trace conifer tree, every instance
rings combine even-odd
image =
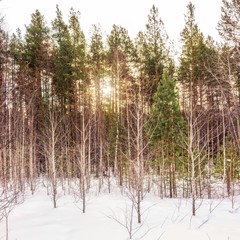
[[[201,179],[202,171],[202,166],[203,160],[200,153],[206,152],[206,142],[202,140],[205,139],[205,133],[204,129],[206,120],[203,116],[204,111],[203,100],[203,87],[205,83],[204,72],[204,60],[203,55],[204,51],[204,41],[203,36],[198,27],[195,21],[195,16],[194,12],[195,8],[191,2],[187,5],[188,13],[185,19],[185,26],[181,34],[183,44],[182,49],[182,53],[180,59],[180,65],[178,71],[178,78],[184,88],[187,89],[187,92],[182,91],[184,104],[183,109],[188,123],[187,138],[187,143],[185,147],[188,153],[188,160],[190,168],[188,173],[191,184],[192,210],[192,214],[195,215],[196,213],[197,185],[197,179]],[[199,180],[199,190],[201,193],[201,180]]]
[[[179,141],[181,141],[182,136],[186,128],[185,123],[180,107],[179,99],[176,87],[176,80],[170,76],[166,69],[163,73],[161,81],[158,86],[157,92],[153,95],[153,102],[151,110],[151,116],[150,127],[149,131],[152,135],[152,140],[153,146],[158,156],[157,162],[157,166],[160,169],[161,185],[163,184],[162,181],[165,181],[163,173],[166,170],[163,168],[167,167],[169,174],[169,190],[170,188],[169,196],[171,197],[176,196],[176,191],[174,181],[175,179],[174,174],[174,170],[177,164],[177,159],[180,148]],[[163,194],[163,190],[161,187],[161,194]]]
[[[41,114],[40,110],[42,102],[43,88],[42,90],[43,82],[42,76],[44,71],[46,72],[48,64],[47,65],[48,58],[47,54],[48,52],[47,45],[49,38],[49,29],[46,24],[44,17],[37,9],[32,15],[31,21],[29,25],[30,26],[26,26],[26,33],[24,37],[24,43],[22,51],[22,59],[28,67],[29,80],[29,87],[33,89],[28,93],[29,95],[27,101],[30,101],[31,96],[34,91],[34,102],[35,106],[34,107],[37,112],[36,118],[39,118]],[[21,49],[19,49],[19,52],[14,52],[21,58]],[[14,56],[17,57],[17,55]]]
[[[118,158],[122,159],[121,154],[120,144],[121,136],[121,130],[123,126],[123,110],[126,105],[128,100],[127,91],[129,85],[131,85],[130,80],[132,75],[129,67],[132,62],[132,59],[134,48],[133,44],[128,34],[128,31],[124,28],[119,26],[113,25],[111,32],[107,39],[108,43],[108,65],[111,72],[112,85],[114,86],[113,93],[113,111],[115,114],[115,118],[116,124],[115,129],[115,136],[114,159],[114,169],[115,175],[119,169],[120,181],[121,184],[122,180],[122,174],[121,169],[122,163],[118,163]]]
[[[168,58],[168,54],[165,46],[167,42],[168,37],[165,31],[163,22],[159,16],[158,8],[153,5],[148,16],[148,21],[146,25],[146,29],[144,32],[140,32],[137,39],[136,46],[138,50],[138,59],[140,67],[140,70],[142,74],[143,81],[142,85],[144,86],[144,93],[147,97],[148,101],[152,102],[152,97],[157,90],[158,85],[162,76],[163,71],[164,67],[167,62]]]
[[[49,29],[46,24],[44,17],[37,9],[32,15],[30,24],[26,27],[26,31],[23,42],[22,53],[21,52],[21,44],[19,44],[19,48],[18,57],[22,55],[22,59],[24,63],[19,65],[25,67],[24,72],[25,72],[22,76],[25,85],[24,92],[25,97],[26,105],[28,105],[29,121],[29,127],[31,134],[29,147],[30,147],[29,153],[30,169],[30,178],[31,180],[34,173],[34,169],[33,164],[37,165],[38,172],[42,170],[45,165],[44,159],[41,153],[42,152],[41,137],[41,126],[44,121],[43,115],[44,105],[43,97],[44,95],[44,91],[43,87],[44,83],[44,77],[49,73],[48,64],[49,56],[48,51]]]
[[[79,18],[80,13],[75,11],[73,10],[75,9],[71,9],[70,13],[69,22],[69,31],[71,39],[72,46],[73,48],[73,74],[72,74],[75,81],[77,80],[86,81],[87,81],[86,70],[86,41],[85,36],[82,30],[80,25]]]
[[[234,184],[234,171],[228,171],[235,162],[235,158],[239,158],[240,150],[239,138],[240,134],[240,123],[239,119],[240,115],[239,105],[240,101],[240,47],[240,2],[237,0],[223,0],[223,5],[221,9],[221,18],[218,24],[219,33],[224,41],[224,45],[218,49],[218,61],[216,65],[218,69],[215,75],[220,84],[221,88],[221,103],[224,107],[222,113],[224,135],[222,140],[223,158],[223,179],[227,184],[227,189],[228,195],[232,194],[231,188]],[[226,158],[229,153],[231,156],[231,164],[227,164]],[[236,148],[232,152],[233,148],[230,146],[234,143]],[[227,123],[230,122],[231,127],[229,129]],[[230,109],[232,110],[227,113]]]
[[[101,26],[93,25],[88,60],[89,64],[90,76],[91,83],[94,88],[93,105],[94,123],[92,127],[93,129],[93,141],[94,161],[97,170],[96,172],[97,176],[102,177],[104,170],[104,165],[103,160],[104,162],[105,144],[105,135],[104,131],[105,127],[105,123],[103,121],[103,99],[102,94],[101,87],[104,83],[104,79],[106,76],[105,56],[106,58],[105,50],[103,44],[102,33],[100,27]],[[101,187],[101,184],[98,185]]]
[[[222,10],[221,19],[219,22],[218,27],[220,35],[227,41],[229,41],[235,45],[236,44],[240,42],[240,4],[239,0],[223,0],[223,7],[220,9]]]
[[[90,167],[91,163],[89,160],[91,157],[91,149],[89,149],[91,142],[91,127],[90,123],[91,121],[91,111],[90,107],[88,86],[90,86],[87,67],[87,55],[86,48],[87,46],[85,36],[81,28],[79,19],[80,13],[75,11],[72,8],[70,12],[69,23],[69,31],[71,39],[72,49],[72,72],[71,81],[73,81],[74,95],[74,132],[76,137],[75,140],[75,154],[77,173],[80,177],[79,186],[83,205],[82,203],[83,214],[86,210],[86,192],[89,184],[90,178],[90,172],[88,164]]]
[[[201,61],[203,61],[203,56],[201,50],[203,43],[203,36],[198,27],[195,21],[195,17],[194,13],[195,7],[192,3],[189,3],[188,7],[188,14],[185,19],[185,26],[181,34],[183,46],[182,47],[182,51],[180,59],[180,66],[178,72],[178,78],[180,82],[184,85],[188,92],[189,93],[183,93],[185,98],[187,97],[185,94],[192,94],[193,108],[197,105],[201,99],[199,101],[200,95],[198,89],[198,87],[203,79],[200,72],[205,69],[201,69]]]
[[[54,42],[54,53],[52,57],[53,59],[53,85],[55,93],[59,101],[61,108],[65,111],[69,111],[73,108],[74,96],[74,84],[72,76],[73,74],[73,48],[71,40],[71,36],[70,34],[68,25],[64,22],[63,18],[62,13],[58,6],[56,8],[56,16],[52,23],[53,36]]]
[[[235,83],[234,82],[234,87],[238,93],[238,99],[236,99],[239,105],[240,99],[240,67],[239,63],[240,59],[240,23],[240,2],[237,0],[223,0],[223,4],[221,18],[219,22],[218,27],[219,33],[220,35],[228,46],[228,65],[225,66],[226,70],[227,71],[231,71],[229,72],[233,79]],[[225,48],[226,52],[227,48]]]
[[[80,122],[79,115],[81,106],[84,108],[85,101],[84,98],[86,98],[87,87],[88,83],[87,68],[86,46],[86,42],[84,34],[80,26],[79,17],[80,13],[73,10],[75,9],[71,9],[70,13],[69,22],[69,30],[71,41],[72,55],[72,59],[68,59],[73,62],[71,64],[72,72],[69,80],[73,82],[74,100],[73,98],[74,106],[74,120],[76,128],[80,129]],[[78,145],[79,141],[78,132],[76,129],[76,142]]]

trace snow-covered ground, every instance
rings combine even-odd
[[[61,193],[57,203],[58,207],[54,209],[53,204],[44,187],[39,184],[35,194],[26,193],[25,200],[21,205],[16,206],[9,216],[9,240],[125,240],[130,238],[125,224],[129,224],[130,201],[126,195],[120,193],[119,189],[114,188],[110,195],[106,190],[99,194],[97,190],[92,191],[87,198],[87,207],[85,215],[81,211],[81,202],[76,203],[75,198],[71,195],[65,195]],[[233,209],[231,199],[199,200],[198,205],[197,216],[192,217],[191,212],[191,201],[188,199],[161,199],[155,196],[149,194],[144,199],[142,203],[143,221],[142,225],[137,224],[135,217],[133,220],[133,227],[136,232],[132,239],[155,240],[175,240],[179,239],[190,240],[240,240],[240,198],[235,197]],[[5,239],[5,222],[3,218],[0,224],[0,239]]]

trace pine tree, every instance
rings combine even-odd
[[[234,175],[233,171],[229,171],[226,160],[226,155],[231,154],[231,165],[234,164],[236,158],[239,158],[240,150],[239,135],[240,137],[240,120],[239,122],[240,112],[239,108],[240,100],[240,47],[240,4],[239,0],[223,0],[223,4],[221,18],[218,25],[219,34],[224,39],[224,44],[219,52],[218,71],[217,79],[220,81],[221,85],[222,104],[224,107],[224,111],[222,111],[223,129],[226,136],[223,136],[222,144],[223,154],[223,179],[227,184],[228,195],[233,194],[231,190],[231,185],[234,186]],[[227,127],[227,122],[232,122],[230,129]],[[233,144],[234,141],[235,149],[228,146]],[[231,108],[230,115],[226,112]]]
[[[182,113],[180,109],[179,98],[177,92],[176,84],[176,80],[169,75],[165,69],[163,73],[162,79],[158,86],[158,89],[153,98],[152,113],[152,121],[155,122],[155,130],[153,134],[153,139],[168,142],[171,144],[179,140],[178,137],[180,131],[183,130],[183,118]]]
[[[229,41],[235,45],[236,44],[240,42],[240,4],[239,0],[223,0],[223,7],[220,9],[222,10],[221,19],[218,25],[219,32],[222,37],[227,41]]]
[[[228,49],[228,65],[225,66],[226,70],[227,71],[231,71],[229,72],[233,79],[235,83],[234,82],[234,87],[238,93],[237,102],[240,103],[240,67],[239,63],[240,59],[240,23],[240,2],[237,0],[223,0],[223,5],[222,9],[221,20],[219,21],[218,28],[220,36],[224,39],[225,43],[229,46],[224,50],[226,51]],[[224,59],[221,60],[224,61]]]
[[[106,66],[105,65],[105,60],[106,56],[105,49],[104,50],[102,35],[100,27],[96,25],[93,25],[90,46],[89,54],[88,59],[90,71],[90,77],[93,82],[94,87],[95,91],[95,106],[97,109],[97,104],[101,104],[101,86],[103,79],[106,75],[105,70]]]
[[[37,9],[32,15],[31,19],[31,23],[27,27],[26,25],[25,44],[25,61],[27,61],[30,68],[38,68],[41,62],[41,52],[44,41],[46,41],[48,37],[49,30],[44,19],[44,17]]]
[[[176,190],[174,180],[175,171],[174,170],[178,164],[177,160],[179,156],[180,148],[179,142],[182,141],[182,137],[185,133],[186,129],[186,124],[180,108],[179,97],[177,91],[176,84],[176,80],[170,76],[167,70],[164,70],[163,75],[160,82],[158,86],[157,92],[153,95],[153,103],[151,109],[151,119],[148,131],[152,136],[151,140],[154,148],[157,154],[157,162],[154,162],[160,170],[161,183],[165,181],[165,177],[163,174],[165,168],[168,168],[169,176],[169,193],[170,197],[176,196]],[[161,186],[161,195],[163,194],[163,190]]]
[[[85,36],[80,26],[79,17],[80,13],[79,12],[75,12],[72,8],[70,12],[69,23],[69,31],[71,39],[71,41],[73,49],[73,74],[72,74],[75,81],[77,80],[82,81],[87,81],[86,62],[86,41]]]
[[[30,26],[26,26],[26,33],[24,37],[24,43],[21,49],[17,52],[15,50],[15,57],[16,57],[21,59],[21,52],[22,50],[22,60],[24,61],[28,68],[28,73],[30,78],[29,83],[30,88],[32,88],[29,94],[28,98],[32,98],[32,94],[34,91],[34,97],[36,106],[33,106],[37,112],[38,110],[36,118],[40,117],[41,113],[40,110],[42,102],[43,90],[42,88],[43,84],[43,73],[47,71],[48,63],[48,45],[47,45],[49,38],[49,29],[46,24],[44,17],[37,9],[32,15],[31,21],[29,25]],[[18,46],[21,48],[21,43],[19,42]]]
[[[88,58],[90,80],[94,90],[92,96],[93,101],[92,105],[94,122],[92,127],[93,131],[92,151],[94,151],[94,162],[96,166],[96,174],[100,179],[102,178],[104,169],[105,137],[104,131],[105,127],[105,123],[103,120],[103,101],[102,96],[101,85],[104,84],[105,72],[105,50],[103,45],[103,41],[100,26],[94,25],[92,27],[92,33],[91,37],[90,48]],[[101,179],[99,183],[99,190],[101,187]]]
[[[195,17],[194,12],[195,8],[193,4],[191,3],[187,6],[188,10],[188,14],[185,20],[185,26],[181,34],[183,46],[182,47],[182,51],[180,59],[180,64],[178,72],[178,78],[180,82],[184,85],[188,92],[189,93],[182,93],[186,96],[183,98],[188,97],[184,94],[190,94],[193,102],[193,108],[200,102],[202,102],[202,95],[200,98],[201,92],[198,91],[198,87],[203,79],[201,75],[201,71],[203,71],[202,67],[201,62],[203,62],[203,56],[201,51],[203,43],[203,36],[198,27],[195,21]]]
[[[72,76],[73,76],[73,64],[72,66],[73,60],[74,52],[68,25],[64,22],[62,13],[57,5],[56,10],[56,16],[52,23],[53,36],[54,42],[54,52],[52,57],[53,59],[53,86],[57,97],[60,103],[61,108],[65,111],[69,111],[73,108],[74,96],[74,84]]]
[[[26,27],[26,31],[23,42],[22,53],[21,52],[21,44],[19,50],[18,57],[22,55],[22,59],[25,64],[20,63],[20,66],[23,65],[25,69],[24,70],[24,74],[20,77],[23,79],[25,87],[24,92],[26,104],[28,107],[29,127],[31,134],[30,133],[29,146],[30,148],[29,151],[30,180],[31,182],[34,174],[34,164],[37,165],[37,169],[39,172],[44,168],[45,164],[45,160],[41,153],[42,152],[41,137],[42,125],[45,120],[43,116],[44,108],[44,101],[43,97],[45,93],[43,87],[45,80],[49,74],[49,68],[48,70],[49,60],[49,48],[48,44],[49,36],[49,29],[46,24],[44,17],[37,9],[32,15],[30,24]]]
[[[201,180],[203,163],[206,155],[202,154],[206,152],[206,148],[207,144],[206,139],[206,121],[204,107],[204,91],[206,71],[204,68],[204,62],[205,44],[203,36],[198,27],[195,21],[195,16],[194,12],[195,8],[191,2],[187,5],[188,13],[185,19],[185,26],[181,34],[183,44],[182,48],[182,52],[180,60],[180,65],[178,71],[178,79],[181,83],[183,88],[187,91],[182,91],[183,105],[183,109],[188,122],[187,139],[187,143],[185,147],[188,153],[189,168],[188,173],[189,179],[191,183],[192,213],[194,216],[196,213],[196,206],[197,192],[202,192],[202,185]]]
[[[158,8],[153,5],[148,16],[148,21],[146,25],[146,29],[144,32],[140,32],[137,39],[136,44],[138,56],[138,60],[142,77],[141,77],[143,82],[142,84],[144,87],[144,93],[151,104],[152,97],[157,90],[158,85],[162,76],[163,71],[164,67],[167,62],[168,58],[168,53],[165,46],[167,42],[168,37],[165,31],[163,22],[159,16]]]
[[[119,162],[118,159],[123,159],[120,154],[122,153],[120,148],[122,136],[123,118],[124,120],[123,110],[127,106],[127,101],[130,101],[128,93],[130,87],[134,90],[131,85],[132,74],[130,66],[132,62],[134,47],[132,42],[128,34],[128,31],[124,28],[119,26],[113,25],[111,32],[107,39],[108,45],[108,64],[110,72],[111,79],[113,87],[113,105],[112,109],[115,114],[116,127],[113,129],[115,132],[114,160],[114,170],[115,176],[119,170],[120,182],[122,184],[122,162]]]
[[[74,120],[76,129],[80,129],[81,129],[80,124],[80,120],[79,115],[81,111],[80,108],[85,108],[87,91],[87,87],[89,83],[87,74],[87,65],[86,42],[84,34],[80,26],[79,17],[80,13],[73,10],[75,9],[71,9],[70,13],[69,22],[69,30],[71,41],[71,46],[70,46],[72,53],[72,59],[68,59],[73,62],[71,62],[71,76],[69,76],[69,81],[72,81],[74,94],[73,105],[74,103]],[[76,130],[76,143],[79,144],[79,138],[78,134],[80,131]]]

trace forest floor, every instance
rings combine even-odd
[[[91,193],[87,194],[87,202],[86,213],[83,214],[81,210],[81,201],[76,201],[76,196],[62,192],[58,195],[57,208],[54,209],[51,199],[42,183],[40,181],[33,196],[30,192],[26,192],[24,202],[16,206],[11,212],[9,216],[9,240],[124,240],[129,239],[129,234],[127,228],[130,228],[131,212],[131,200],[116,187],[113,187],[111,193],[108,193],[107,186],[103,186],[102,193],[98,193],[97,185],[91,189]],[[193,217],[191,213],[191,199],[169,199],[167,198],[161,199],[148,193],[142,202],[142,224],[138,224],[135,216],[133,217],[132,232],[134,234],[131,239],[156,240],[174,240],[178,239],[191,240],[240,240],[240,197],[209,200],[197,200],[197,215]],[[5,228],[5,218],[0,223],[0,239],[6,239]]]

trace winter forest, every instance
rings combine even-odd
[[[109,193],[117,186],[130,202],[129,212],[126,210],[124,224],[116,217],[111,217],[118,224],[124,225],[129,234],[129,238],[133,239],[135,217],[138,224],[142,225],[144,212],[142,205],[147,194],[151,193],[159,199],[188,199],[191,203],[191,216],[197,216],[200,199],[230,199],[233,209],[240,191],[240,0],[223,0],[221,14],[217,28],[221,37],[221,43],[209,36],[204,36],[195,20],[195,7],[191,2],[186,8],[185,25],[181,33],[181,48],[177,59],[156,6],[150,8],[145,28],[137,34],[135,40],[129,37],[128,30],[114,24],[111,31],[104,40],[100,25],[93,25],[90,40],[86,40],[85,35],[81,28],[78,10],[70,9],[68,22],[64,20],[60,7],[56,6],[55,17],[49,26],[42,15],[37,9],[31,16],[31,20],[23,34],[19,29],[12,35],[4,29],[4,17],[1,18],[0,35],[0,223],[6,221],[6,233],[11,223],[7,223],[11,211],[24,201],[24,195],[29,192],[34,195],[42,180],[53,209],[57,207],[62,195],[73,195],[79,199],[79,214],[88,212],[88,197],[94,184],[99,194],[106,188]]]

